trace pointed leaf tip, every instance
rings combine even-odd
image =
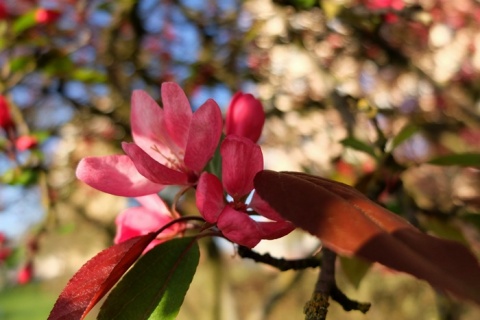
[[[349,256],[354,255],[412,275],[427,281],[438,289],[446,291],[460,298],[480,304],[480,266],[474,255],[463,244],[438,238],[422,233],[400,217],[371,201],[352,187],[333,181],[301,173],[262,171],[257,174],[254,181],[256,191],[284,218],[321,239],[324,245],[341,254]]]
[[[83,319],[87,314],[95,305],[115,284],[138,258],[151,241],[157,236],[154,232],[146,235],[133,238],[129,240],[103,250],[81,267],[68,283],[58,298],[47,320],[70,320]]]

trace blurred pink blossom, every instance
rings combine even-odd
[[[151,232],[154,232],[173,220],[172,214],[168,208],[158,195],[154,194],[141,197],[137,197],[136,200],[142,205],[140,206],[128,208],[118,215],[115,221],[117,228],[117,232],[114,240],[117,244],[137,236],[144,235]],[[147,248],[148,250],[160,243],[165,241],[179,233],[182,229],[182,225],[175,224],[161,233]]]
[[[34,16],[35,20],[38,24],[47,24],[55,22],[60,16],[60,12],[56,10],[47,9],[43,8],[38,8],[35,12]]]
[[[17,275],[17,283],[22,285],[26,284],[30,282],[33,276],[33,263],[30,261],[25,264],[25,265],[21,267]]]
[[[0,95],[0,127],[4,129],[6,131],[14,125],[13,121],[10,114],[9,105],[7,99],[2,95]]]
[[[36,146],[38,142],[36,138],[32,136],[26,135],[18,137],[15,141],[15,146],[18,151],[23,151],[28,150],[35,147]]]

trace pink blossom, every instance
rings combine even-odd
[[[35,17],[34,15],[35,21],[39,24],[47,24],[55,22],[59,17],[60,16],[60,12],[56,10],[42,8],[38,8],[35,12]]]
[[[11,127],[13,126],[13,122],[10,114],[8,102],[4,96],[0,94],[0,127],[4,129],[6,131]]]
[[[8,17],[8,13],[7,10],[5,6],[5,4],[1,3],[0,4],[0,20],[3,20],[7,18]]]
[[[137,197],[157,193],[163,189],[163,185],[152,182],[140,174],[137,170],[131,159],[125,155],[111,155],[113,156],[95,157],[87,157],[82,159],[79,163],[76,170],[76,174],[79,179],[95,189],[115,195],[129,197]]]
[[[403,9],[405,5],[404,0],[364,0],[365,4],[367,8],[374,10],[385,9],[390,9],[399,10]]]
[[[162,90],[163,110],[145,91],[135,90],[132,96],[131,124],[134,143],[123,143],[122,146],[127,156],[113,156],[86,158],[81,161],[77,169],[77,177],[94,188],[113,194],[124,196],[140,196],[158,192],[165,185],[195,185],[201,172],[214,153],[221,135],[222,125],[222,118],[220,108],[212,99],[206,101],[194,114],[182,89],[176,83],[163,83]]]
[[[7,259],[7,258],[11,255],[12,251],[10,248],[6,247],[0,247],[0,263]]]
[[[36,138],[32,136],[26,135],[18,137],[15,141],[15,146],[18,151],[23,151],[28,150],[35,147],[37,144],[38,143]]]
[[[263,157],[260,147],[248,139],[232,135],[226,137],[221,146],[220,152],[222,157],[222,182],[213,174],[203,173],[200,178],[196,193],[196,204],[206,221],[217,226],[224,236],[233,242],[252,248],[262,239],[274,239],[284,236],[294,229],[292,224],[284,220],[264,201],[255,192],[250,203],[245,203],[246,199],[253,189],[253,180],[255,175],[263,169]],[[249,214],[259,214],[271,221],[260,222],[251,218]],[[224,190],[233,199],[225,201]]]
[[[226,135],[234,134],[248,138],[254,142],[257,142],[261,134],[265,120],[265,114],[261,102],[250,94],[245,94],[241,92],[237,92],[233,97],[227,110],[226,119]]]
[[[123,242],[134,237],[147,234],[147,233],[154,232],[173,220],[172,214],[165,204],[157,194],[140,197],[135,198],[142,206],[128,208],[118,215],[115,222],[117,226],[117,232],[114,241],[117,243]],[[167,240],[180,232],[182,228],[177,224],[175,224],[161,233],[149,246],[147,250],[158,244]]]
[[[22,285],[25,284],[29,283],[31,281],[33,274],[33,265],[31,261],[29,261],[20,269],[17,275],[17,282]]]

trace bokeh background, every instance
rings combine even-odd
[[[475,163],[480,149],[480,3],[475,0],[275,0],[139,0],[109,1],[91,0],[0,0],[0,94],[6,99],[15,127],[0,132],[0,320],[45,319],[68,278],[89,258],[113,243],[115,216],[133,201],[100,193],[75,179],[75,166],[82,157],[121,153],[120,141],[131,141],[129,119],[131,90],[142,88],[159,100],[162,81],[175,81],[185,89],[194,110],[208,98],[214,98],[225,111],[232,95],[239,90],[255,94],[262,101],[268,117],[261,140],[267,169],[302,171],[351,184],[430,234],[461,241],[480,255],[480,163]],[[310,297],[318,273],[314,270],[281,272],[237,257],[231,243],[204,243],[201,262],[178,319],[303,319],[302,307]],[[347,313],[332,302],[329,319],[480,319],[480,308],[447,298],[419,280],[375,265],[368,268],[356,260],[342,259],[338,265],[338,283],[352,299],[373,302],[369,314]],[[313,254],[319,243],[299,231],[284,239],[261,243],[255,250],[286,258],[300,258]],[[190,214],[197,212],[190,196],[181,200],[181,211]],[[458,153],[457,158],[435,163],[432,159]]]

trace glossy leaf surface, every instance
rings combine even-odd
[[[460,298],[471,300],[480,304],[480,266],[474,255],[464,246],[456,242],[438,238],[422,233],[400,217],[371,201],[352,187],[326,179],[301,173],[262,171],[255,177],[255,187],[260,196],[287,220],[321,239],[324,245],[340,254],[349,256],[355,255],[373,262],[377,262],[394,269],[405,272],[427,281],[436,288],[450,292]]]
[[[130,267],[138,258],[151,241],[157,236],[154,232],[143,236],[133,238],[129,240],[110,247],[102,251],[83,265],[71,279],[58,298],[49,316],[48,320],[68,320],[83,319],[86,315],[95,305],[117,282]]]
[[[130,320],[149,319],[175,319],[182,304],[187,291],[195,273],[199,260],[199,250],[196,240],[191,238],[183,238],[172,240],[159,245],[152,249],[141,258],[124,277],[112,291],[103,305],[97,319],[101,320],[120,319]]]

